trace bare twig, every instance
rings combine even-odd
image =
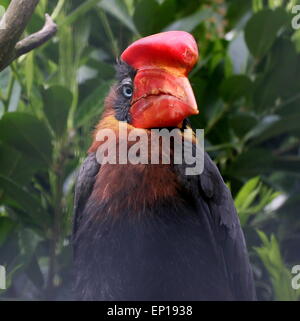
[[[20,41],[19,40],[25,29],[32,15],[39,0],[11,0],[10,4],[5,14],[5,28],[0,30],[0,72],[14,60],[33,49],[38,47],[44,43],[56,33],[56,26],[50,17],[46,14],[46,22],[42,30]]]

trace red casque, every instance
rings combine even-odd
[[[139,128],[176,127],[187,117],[193,115],[198,114],[197,104],[190,84],[187,76],[198,60],[198,52],[197,45],[193,37],[188,33],[181,31],[170,31],[143,38],[135,42],[123,52],[121,59],[138,71],[134,80],[134,95],[132,99],[131,115],[132,117],[132,125]]]

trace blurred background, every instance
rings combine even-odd
[[[114,65],[121,52],[133,41],[141,37],[167,30],[184,30],[193,34],[198,43],[201,58],[190,76],[201,114],[192,119],[194,128],[205,128],[206,149],[217,164],[232,193],[245,232],[259,300],[300,300],[300,292],[293,290],[291,283],[293,266],[300,262],[300,32],[292,28],[292,9],[298,1],[270,0],[85,0],[41,0],[25,33],[30,34],[40,29],[44,22],[44,14],[48,11],[58,25],[58,34],[45,45],[20,58],[0,73],[0,262],[7,270],[7,290],[0,290],[0,299],[68,299],[70,292],[71,251],[70,236],[72,228],[73,190],[76,174],[91,141],[91,133],[102,112],[104,99],[114,79]],[[1,0],[1,5],[8,7],[9,0]]]

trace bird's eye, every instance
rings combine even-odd
[[[133,90],[131,86],[129,85],[124,85],[122,88],[122,92],[124,96],[124,97],[129,98],[131,98],[133,94]]]

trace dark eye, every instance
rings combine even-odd
[[[129,98],[131,98],[133,94],[133,90],[131,86],[129,85],[123,85],[122,90],[122,94],[123,92],[124,97]]]

